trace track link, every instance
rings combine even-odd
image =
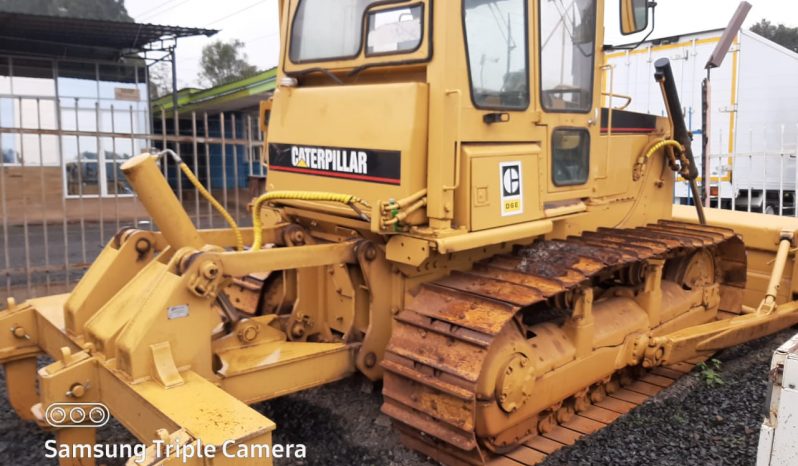
[[[569,398],[560,400],[565,409],[556,409],[528,418],[528,428],[512,446],[486,445],[486,439],[477,439],[478,411],[484,404],[497,402],[478,394],[478,385],[491,347],[500,335],[506,335],[512,321],[524,319],[523,311],[543,306],[568,312],[582,289],[603,284],[622,284],[633,287],[642,284],[650,259],[680,260],[702,249],[711,251],[717,262],[715,282],[740,294],[745,285],[745,260],[743,243],[731,230],[662,220],[656,224],[633,229],[603,229],[563,240],[541,240],[510,255],[496,256],[476,264],[468,272],[455,272],[440,280],[422,285],[418,291],[406,298],[405,308],[395,318],[394,330],[382,364],[385,370],[382,411],[392,418],[405,444],[445,464],[486,464],[496,460],[533,465],[557,445],[572,443],[575,433],[585,434],[615,419],[611,413],[618,414],[644,400],[645,394],[619,386],[631,384],[653,393],[654,388],[666,383],[662,371],[644,374],[636,368],[626,368],[598,383],[590,380]]]
[[[671,366],[657,368],[610,394],[603,400],[593,403],[583,411],[575,415],[569,420],[555,427],[550,431],[536,436],[512,451],[492,457],[487,463],[491,466],[528,466],[540,463],[549,455],[566,446],[572,445],[583,436],[592,434],[605,427],[671,385],[682,376],[690,372],[695,367],[694,363],[685,362]]]

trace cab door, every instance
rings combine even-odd
[[[561,201],[589,197],[592,182],[599,174],[598,165],[592,156],[598,143],[599,130],[595,116],[597,107],[596,58],[599,48],[597,44],[597,0],[538,0],[536,4],[538,23],[538,73],[542,124],[547,127],[548,165],[548,173],[542,173],[541,183],[548,188],[547,201]]]

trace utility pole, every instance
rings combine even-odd
[[[711,196],[710,138],[711,120],[711,69],[720,67],[752,6],[748,1],[741,2],[705,66],[707,76],[702,83],[702,190],[703,202],[706,207],[710,207]],[[718,206],[720,209],[720,185],[718,191]],[[702,202],[702,199],[695,199],[694,202]],[[737,195],[733,191],[732,196]]]

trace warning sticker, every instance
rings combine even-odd
[[[501,197],[501,216],[508,216],[519,215],[523,213],[522,165],[520,161],[506,162],[500,164],[500,181],[502,194]]]
[[[167,316],[169,320],[184,318],[189,316],[189,308],[188,304],[178,305],[172,306],[167,309]]]

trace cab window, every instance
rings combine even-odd
[[[588,113],[592,108],[596,21],[596,0],[540,0],[540,43],[541,53],[540,62],[542,105],[548,112]]]
[[[366,52],[367,56],[390,54],[415,51],[421,45],[423,34],[422,26],[423,12],[423,5],[417,5],[409,8],[399,8],[376,11],[369,14],[368,23],[368,31]]]
[[[526,0],[464,0],[463,6],[465,31],[472,97],[473,103],[477,108],[523,110],[527,108],[530,102],[529,81],[527,19]]]
[[[554,185],[558,187],[580,185],[585,184],[589,176],[589,158],[590,136],[589,132],[583,129],[555,129],[552,136],[552,158],[553,180]]]
[[[365,13],[371,5],[385,2],[381,0],[301,0],[298,6],[293,22],[291,38],[290,57],[292,62],[298,63],[334,59],[353,58],[358,55],[362,47],[363,20]]]

